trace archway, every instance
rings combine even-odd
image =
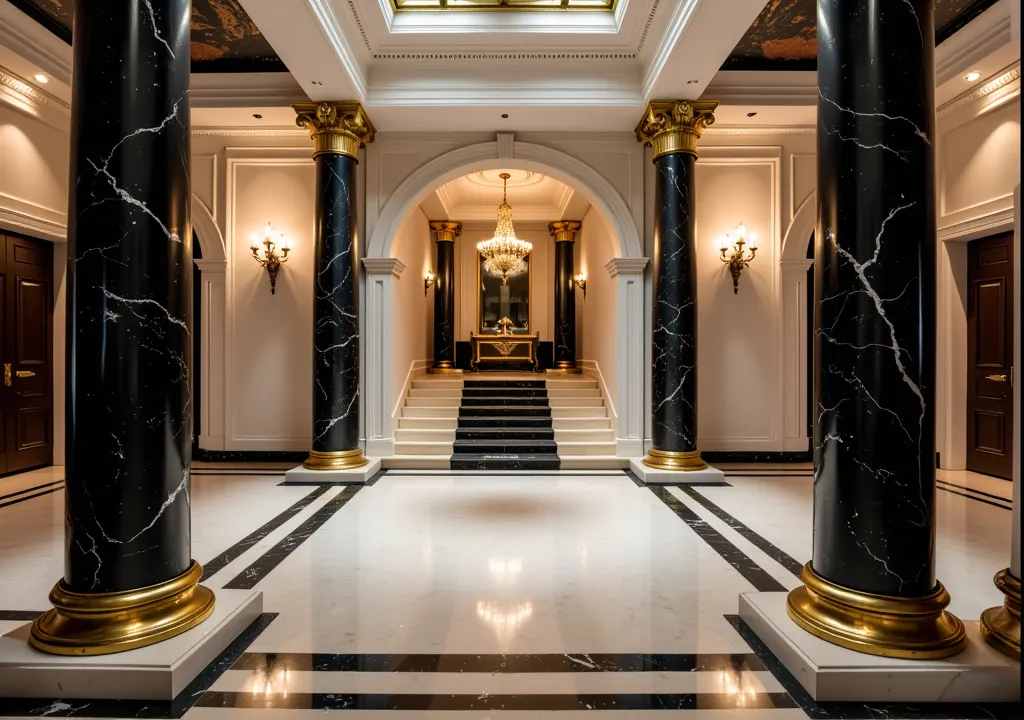
[[[224,450],[224,387],[226,288],[225,284],[227,263],[224,238],[210,211],[198,197],[193,194],[190,208],[194,236],[200,245],[194,263],[199,270],[198,285],[194,290],[199,299],[198,306],[201,316],[194,319],[199,331],[199,401],[194,411],[197,415],[200,431],[198,441],[199,448],[205,450]]]
[[[511,143],[511,135],[499,141],[476,144],[453,150],[431,160],[409,174],[396,188],[373,221],[363,265],[367,273],[363,316],[364,418],[367,454],[387,457],[393,454],[392,400],[391,301],[394,279],[400,278],[405,267],[401,259],[391,257],[393,241],[403,221],[427,196],[442,185],[463,176],[482,171],[502,169],[526,170],[550,177],[579,191],[605,220],[618,251],[605,267],[616,289],[618,363],[615,372],[617,391],[611,401],[616,409],[616,451],[619,456],[642,455],[644,342],[643,271],[647,263],[634,215],[621,195],[598,171],[581,160],[556,149],[530,143]]]
[[[808,295],[808,271],[814,261],[807,256],[808,240],[813,237],[816,221],[816,196],[813,192],[799,207],[784,237],[781,254],[782,278],[783,346],[784,359],[783,387],[784,451],[805,452],[810,449],[808,430],[811,414],[808,409],[811,399],[807,380],[810,372],[809,317],[814,317]]]

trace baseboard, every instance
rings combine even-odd
[[[773,451],[705,451],[701,453],[704,460],[710,463],[785,463],[808,462],[813,460],[811,451],[787,452]]]
[[[201,449],[193,453],[193,460],[205,462],[291,462],[302,463],[308,456],[308,452],[282,451],[230,451]]]
[[[395,442],[394,438],[384,438],[382,439],[367,439],[366,446],[365,455],[369,457],[379,458],[390,457],[395,454],[394,447]]]
[[[616,457],[631,458],[640,457],[644,456],[643,441],[637,438],[616,438]]]

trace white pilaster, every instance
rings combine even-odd
[[[200,418],[199,448],[206,450],[225,450],[225,341],[226,275],[227,261],[199,259],[194,261],[200,272],[201,291],[200,376],[201,396],[200,407],[192,409]]]
[[[807,396],[808,392],[807,341],[807,271],[814,262],[808,259],[782,260],[783,359],[783,450],[789,452],[803,452],[809,449],[807,430]]]
[[[643,272],[648,263],[648,258],[613,258],[604,266],[611,278],[616,279],[618,342],[618,425],[616,433],[616,456],[621,457],[639,457],[643,455],[644,361],[644,333]]]
[[[391,377],[391,335],[392,279],[400,277],[405,268],[404,264],[396,258],[364,258],[362,262],[367,274],[365,296],[364,353],[363,374],[365,382],[364,423],[366,442],[365,454],[370,457],[389,457],[394,455],[394,436],[390,420]]]

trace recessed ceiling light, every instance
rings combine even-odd
[[[976,71],[972,71],[965,76],[965,80],[969,82],[973,82],[978,80],[981,76],[980,72]]]
[[[41,84],[45,84],[49,82],[49,77],[44,74],[38,73],[34,75],[34,79]]]
[[[745,115],[748,117],[753,117],[757,115],[757,112],[755,111],[753,112],[749,112]]]
[[[262,114],[256,113],[255,112],[252,116],[257,119],[261,119],[263,118]]]
[[[509,115],[506,113],[504,114],[503,114],[500,116],[504,119],[508,119]]]

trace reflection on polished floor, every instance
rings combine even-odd
[[[201,475],[193,478],[193,556],[207,568],[205,583],[214,589],[255,587],[263,591],[265,613],[174,702],[42,700],[0,700],[0,716],[246,718],[314,717],[335,709],[356,717],[421,718],[589,717],[632,718],[659,709],[659,717],[868,718],[1013,717],[1016,709],[999,706],[873,706],[813,703],[736,616],[739,593],[795,588],[799,567],[811,554],[811,479],[805,475],[769,477],[729,476],[727,482],[695,487],[645,487],[619,470],[587,475],[431,475],[391,471],[367,487],[280,486],[280,475]],[[952,492],[939,492],[937,501],[938,573],[952,595],[951,611],[968,620],[1001,601],[990,577],[1006,564],[1011,512]],[[11,631],[42,610],[63,556],[63,492],[49,492],[0,510],[0,547],[5,581],[0,584],[0,634]],[[51,472],[31,484],[41,485],[59,477]]]

